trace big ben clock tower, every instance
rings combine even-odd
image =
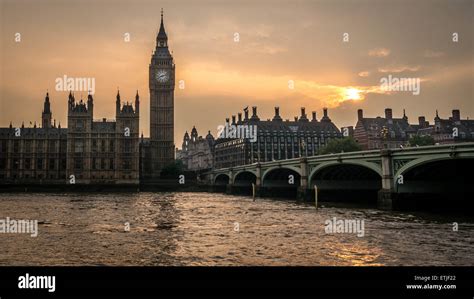
[[[159,32],[156,39],[156,47],[151,59],[149,67],[150,110],[150,136],[152,177],[159,177],[161,170],[166,166],[174,161],[174,97],[175,75],[175,67],[172,56],[168,48],[168,40],[163,21],[163,9],[161,12],[161,22]]]

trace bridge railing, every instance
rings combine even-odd
[[[341,153],[335,153],[288,159],[284,160],[279,160],[260,162],[261,166],[285,165],[297,163],[303,158],[306,158],[309,162],[333,160],[334,159],[343,159],[366,158],[381,156],[380,155],[382,151],[389,151],[392,155],[405,154],[420,154],[434,151],[438,152],[468,149],[472,148],[474,151],[474,142],[467,142],[469,143],[446,144],[415,147],[410,147],[391,149],[370,150]],[[208,173],[217,172],[225,172],[231,169],[237,170],[239,169],[250,168],[257,165],[258,161],[254,163],[225,168],[215,169]]]

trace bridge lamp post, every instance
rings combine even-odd
[[[382,138],[383,142],[383,148],[388,148],[388,146],[386,142],[388,134],[388,130],[386,126],[383,126],[383,127],[380,133],[381,133]]]
[[[301,157],[305,157],[306,155],[306,145],[304,139],[301,139],[300,146],[300,155]]]

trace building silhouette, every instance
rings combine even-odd
[[[141,151],[141,167],[143,170],[142,177],[144,180],[149,179],[156,179],[160,177],[161,170],[168,165],[174,162],[175,147],[174,140],[174,98],[175,76],[175,65],[171,54],[168,47],[168,40],[163,21],[163,12],[162,10],[160,28],[156,40],[156,47],[152,55],[149,67],[150,112],[150,139],[142,138],[140,147]]]
[[[460,114],[460,110],[456,109],[452,110],[452,116],[447,119],[441,119],[438,115],[438,111],[436,111],[436,116],[434,119],[434,124],[430,125],[424,116],[419,116],[417,124],[410,124],[404,110],[402,118],[395,118],[393,117],[391,108],[385,108],[385,117],[368,118],[363,116],[363,109],[358,109],[358,120],[354,132],[354,137],[364,150],[380,149],[385,148],[396,148],[409,146],[409,140],[414,136],[429,136],[433,137],[435,143],[442,144],[465,142],[474,141],[474,120],[465,119],[461,119]]]
[[[215,140],[210,131],[208,133],[205,137],[199,136],[197,130],[194,125],[191,131],[191,135],[190,137],[187,131],[186,131],[183,137],[182,149],[180,150],[176,149],[176,159],[182,161],[185,169],[193,171],[200,171],[213,168],[214,156],[214,148]]]
[[[94,120],[94,101],[93,96],[89,94],[85,103],[82,99],[77,102],[74,95],[71,91],[68,98],[68,128],[63,128],[51,121],[52,117],[49,94],[46,94],[42,116],[42,127],[25,128],[24,124],[20,127],[0,128],[0,177],[3,183],[63,184],[73,178],[74,183],[81,184],[139,184],[139,176],[138,151],[139,147],[139,96],[137,91],[134,110],[132,104],[127,103],[121,104],[119,92],[116,99],[116,120]]]
[[[424,116],[420,116],[419,120],[420,126],[418,131],[418,135],[423,136],[427,135],[432,137],[436,143],[443,144],[466,142],[470,142],[474,141],[474,120],[466,119],[461,119],[461,115],[460,110],[454,109],[452,112],[452,116],[446,119],[440,118],[437,110],[433,125],[429,125],[429,122],[426,122]]]
[[[218,136],[214,151],[215,159],[214,164],[215,168],[222,168],[248,164],[259,162],[288,159],[309,156],[318,154],[319,149],[327,143],[331,138],[341,138],[342,134],[329,117],[327,108],[323,108],[323,117],[318,121],[314,110],[312,113],[312,118],[309,120],[305,112],[305,108],[301,108],[301,115],[292,121],[288,120],[283,120],[280,115],[279,107],[275,107],[275,113],[272,119],[260,120],[257,114],[257,107],[252,107],[252,114],[249,118],[248,108],[244,110],[244,117],[242,120],[242,113],[238,113],[238,118],[232,115],[232,120],[226,119],[226,126],[241,126],[244,128],[252,126],[256,129],[257,135],[253,143],[251,138],[226,138],[226,136]]]

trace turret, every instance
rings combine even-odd
[[[51,128],[52,113],[51,113],[49,97],[49,93],[47,92],[44,103],[44,108],[42,114],[42,127],[45,128]]]
[[[186,131],[183,138],[182,149],[186,151],[187,151],[190,138],[188,132]]]
[[[90,95],[90,91],[88,95],[87,106],[88,110],[91,115],[92,117],[93,115],[93,98],[91,94]]]
[[[120,105],[121,107],[120,95],[119,90],[117,90],[116,101],[116,115],[119,115],[120,113]]]
[[[163,9],[161,9],[161,20],[159,32],[156,39],[157,45],[156,43],[157,48],[166,48],[168,47],[167,42],[168,39],[165,30],[163,19]]]
[[[136,94],[135,101],[135,113],[138,114],[139,114],[139,104],[140,106],[139,98],[138,89]]]
[[[196,128],[195,127],[194,125],[193,128],[191,132],[191,140],[192,142],[196,142],[198,138],[198,133]]]

